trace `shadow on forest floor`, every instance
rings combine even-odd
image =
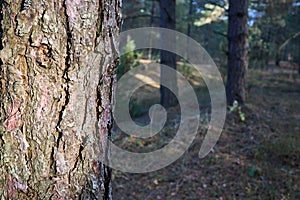
[[[247,104],[242,110],[246,117],[246,121],[241,121],[237,113],[228,114],[224,129],[220,138],[213,151],[203,159],[198,159],[198,152],[206,132],[209,116],[210,102],[207,90],[200,81],[196,81],[195,90],[199,97],[201,116],[201,125],[197,136],[189,150],[178,160],[169,166],[154,172],[142,174],[133,174],[113,171],[113,191],[114,199],[122,200],[145,199],[173,199],[177,200],[210,199],[300,199],[300,106],[300,75],[291,76],[287,74],[258,71],[249,71],[249,92]],[[125,149],[137,152],[148,152],[162,147],[168,143],[176,133],[178,123],[180,119],[177,107],[170,109],[168,115],[168,123],[161,133],[150,139],[143,140],[130,137],[118,131],[115,136],[115,143]],[[159,92],[158,88],[147,86],[145,88],[137,91],[134,98],[135,102],[134,108],[140,110],[136,113],[136,121],[142,124],[148,122],[147,109],[154,103],[158,103]],[[199,78],[191,75],[190,80]]]

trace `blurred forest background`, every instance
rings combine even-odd
[[[186,61],[180,58],[176,59],[177,70],[192,84],[197,94],[200,105],[201,123],[197,137],[190,149],[177,161],[164,169],[146,174],[132,174],[113,171],[114,199],[233,199],[300,199],[300,100],[300,1],[294,0],[251,0],[248,7],[248,66],[245,89],[246,93],[246,99],[243,105],[234,103],[228,106],[228,113],[224,129],[221,138],[210,154],[201,161],[198,157],[198,152],[206,132],[210,117],[210,98],[206,87],[199,73],[192,69]],[[176,30],[186,34],[199,42],[211,56],[221,72],[225,83],[227,78],[228,40],[228,16],[229,2],[225,0],[176,0]],[[125,149],[138,152],[146,152],[163,147],[175,136],[180,119],[180,112],[178,106],[174,106],[168,109],[168,122],[160,134],[150,139],[140,139],[133,137],[129,137],[120,130],[115,128],[114,142]],[[123,2],[123,31],[140,27],[157,27],[161,26],[160,2],[152,0],[128,0]],[[148,110],[150,106],[160,101],[159,85],[148,85],[137,90],[131,99],[130,106],[130,114],[139,125],[149,124]],[[118,68],[118,77],[134,67],[159,62],[161,58],[159,50],[153,49],[133,51],[121,57],[121,64]],[[132,51],[135,47],[135,42],[129,38],[125,48]]]
[[[250,49],[249,54],[249,69],[274,69],[275,66],[286,66],[292,67],[296,70],[300,63],[300,2],[289,0],[251,0],[248,8],[249,16],[248,20]],[[201,1],[193,0],[176,0],[176,30],[191,37],[200,43],[208,52],[217,64],[221,67],[226,67],[227,57],[227,45],[228,9],[229,6],[228,1],[221,0],[216,0],[212,1],[208,0]],[[143,0],[130,0],[123,3],[123,16],[124,22],[122,28],[123,31],[139,27],[160,26],[160,12],[159,1]],[[158,59],[159,55],[158,52],[152,52],[151,57]],[[143,53],[142,58],[150,58],[148,53]]]

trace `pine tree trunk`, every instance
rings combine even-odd
[[[104,157],[109,156],[106,139],[110,137],[110,131],[112,124],[111,104],[113,100],[112,95],[117,57],[116,47],[118,43],[118,39],[120,24],[120,0],[68,0],[60,1],[46,0],[42,1],[36,0],[7,0],[2,2],[2,28],[3,34],[1,39],[0,108],[0,199],[111,199],[111,190],[110,169],[99,162]]]
[[[173,85],[176,93],[177,87],[177,78],[176,73],[169,73],[163,68],[161,68],[161,84],[160,88],[161,100],[162,105],[167,108],[176,104],[176,96],[168,88],[163,86],[163,83]],[[176,6],[175,0],[160,0],[160,27],[174,30],[176,25],[175,14],[175,4]],[[160,63],[176,70],[176,55],[168,51],[160,50]],[[165,46],[167,45],[169,49],[174,49],[175,51],[176,45],[176,40],[175,35],[166,35],[162,34],[161,39],[161,44]]]
[[[298,41],[298,74],[300,74],[300,38]]]
[[[228,40],[229,44],[228,48],[228,63],[226,91],[227,97],[227,101],[228,105],[232,105],[235,99],[241,104],[244,104],[246,95],[246,81],[248,65],[248,60],[247,56],[248,52],[248,29],[247,25],[248,17],[248,8],[249,0],[229,0],[229,11],[228,34]]]

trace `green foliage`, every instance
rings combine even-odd
[[[249,68],[262,69],[266,69],[269,63],[274,63],[279,60],[286,60],[290,54],[294,62],[300,63],[300,49],[299,44],[300,40],[300,36],[293,38],[296,33],[300,32],[300,7],[299,1],[288,0],[280,1],[261,0],[259,1],[250,1],[249,16]],[[213,1],[207,0],[200,1],[192,0],[181,0],[176,2],[176,29],[181,32],[187,34],[200,43],[217,63],[220,66],[226,66],[227,58],[227,38],[228,0],[217,0]],[[123,13],[124,19],[123,30],[146,26],[159,26],[159,1],[148,1],[130,0],[123,4]],[[155,49],[151,52],[157,52]]]
[[[251,167],[249,171],[249,176],[252,177],[254,177],[257,173],[257,175],[261,174],[261,170],[262,171],[260,167],[254,165],[252,166]]]
[[[272,154],[282,157],[282,158],[286,157],[293,157],[293,156],[298,154],[299,156],[300,149],[299,144],[300,138],[299,136],[295,136],[291,134],[287,133],[285,137],[280,139],[273,142],[268,143],[265,147],[265,151],[269,152]]]
[[[159,26],[159,1],[147,0],[127,0],[127,1],[123,3],[122,9],[122,13],[124,22],[122,26],[122,30],[126,30],[134,28],[149,26]]]
[[[178,71],[186,78],[192,78],[194,70],[195,69],[191,66],[185,61],[184,61],[183,65],[179,65],[177,68]]]
[[[201,26],[207,24],[209,24],[213,22],[221,20],[224,18],[226,11],[228,8],[228,4],[222,5],[224,4],[209,3],[209,2],[204,4],[203,8],[200,12],[200,18],[195,21],[194,24],[197,26]]]
[[[135,67],[140,65],[139,59],[142,57],[142,53],[134,51],[135,47],[135,42],[129,38],[124,48],[124,52],[128,52],[126,53],[120,57],[120,64],[117,69],[117,78],[119,79],[120,77],[131,69]]]
[[[135,118],[140,116],[144,113],[143,109],[143,105],[140,103],[138,103],[137,98],[133,98],[135,97],[131,98],[129,105],[129,110],[131,117]]]
[[[289,54],[290,55],[300,62],[299,53],[299,38],[292,41],[291,39],[296,33],[300,32],[299,25],[300,19],[299,10],[299,3],[297,4],[290,0],[286,1],[272,2],[264,0],[260,2],[252,2],[250,6],[250,22],[249,33],[250,51],[249,55],[250,61],[250,68],[264,68],[268,65],[268,61],[272,61],[287,60]]]
[[[294,174],[294,171],[293,170],[289,170],[283,167],[280,169],[280,170],[290,175]]]
[[[232,106],[228,106],[229,108],[229,113],[237,112],[241,121],[244,122],[246,120],[245,113],[242,112],[242,107],[240,106],[239,105],[238,101],[234,100],[236,101],[234,101]]]

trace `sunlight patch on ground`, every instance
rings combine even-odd
[[[142,74],[135,74],[134,77],[147,84],[151,85],[152,87],[159,88],[160,86],[160,84],[156,82],[156,81],[149,77]]]

